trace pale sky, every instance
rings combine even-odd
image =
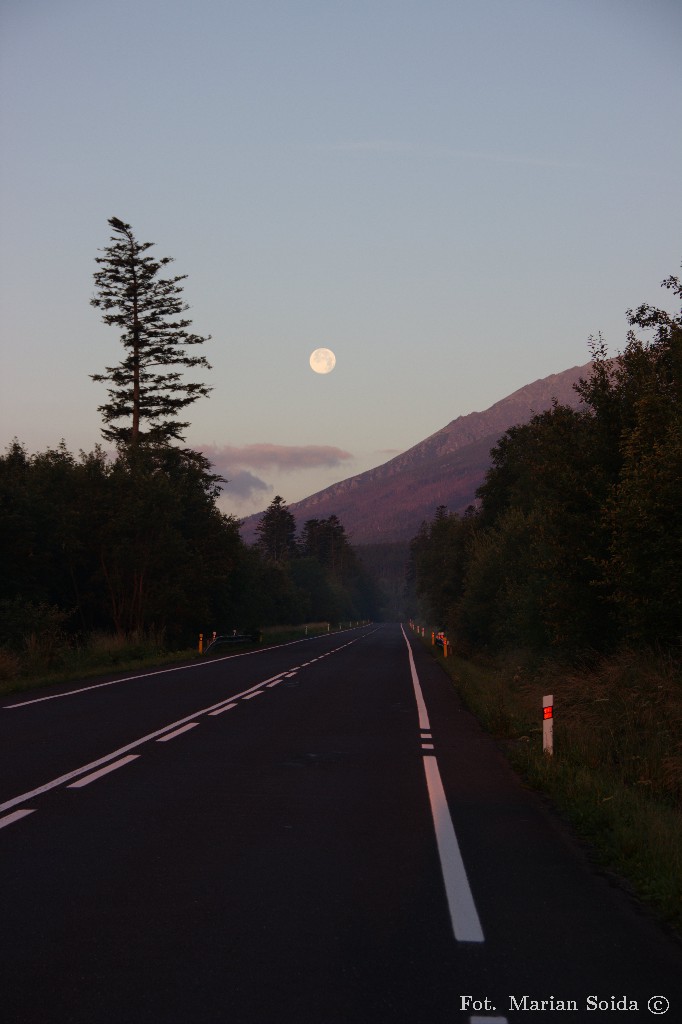
[[[0,440],[3,451],[16,435],[33,452],[64,441],[75,452],[98,444],[105,389],[88,378],[123,358],[118,336],[90,305],[97,251],[109,243],[108,217],[118,216],[183,274],[194,332],[214,337],[203,349],[214,370],[201,376],[215,390],[189,409],[188,445],[205,450],[230,480],[221,506],[240,517],[264,508],[277,492],[289,502],[383,462],[464,414],[483,409],[528,382],[588,361],[587,338],[601,330],[614,353],[625,342],[627,307],[670,302],[659,282],[681,270],[682,101],[682,3],[674,0],[135,0],[0,0],[0,278],[2,321]],[[319,346],[336,352],[336,369],[324,377],[311,372],[308,355]]]

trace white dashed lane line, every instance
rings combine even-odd
[[[200,724],[197,722],[191,722],[176,730],[158,738],[156,742],[166,742],[173,739],[182,734],[194,728]]]
[[[15,822],[20,820],[33,813],[34,813],[34,809],[19,809],[1,818],[0,819],[0,829],[10,825]]]
[[[303,666],[295,666],[286,674],[281,672],[219,702],[196,712],[137,739],[96,760],[49,781],[41,786],[0,803],[0,814],[64,784],[69,788],[80,788],[137,758],[139,754],[128,753],[151,741],[166,742],[194,728],[201,723],[195,720],[205,715],[215,716],[234,708],[241,699],[247,700],[264,693],[263,687],[269,687],[296,675]],[[34,812],[34,810],[18,809],[0,819],[0,828],[11,824]],[[162,670],[133,678],[144,678],[150,675],[162,674]],[[343,648],[337,648],[322,656],[326,656]],[[12,707],[27,706],[30,701]],[[52,698],[37,698],[41,700]]]
[[[105,775],[137,759],[141,755],[129,755],[96,771],[85,776],[70,784],[67,788],[81,788],[95,781]]]
[[[0,828],[6,827],[34,813],[35,809],[20,808],[16,806],[62,785],[68,788],[81,788],[137,759],[141,755],[127,753],[153,740],[167,742],[193,729],[201,723],[195,720],[203,715],[216,716],[235,708],[239,700],[249,700],[264,693],[263,687],[271,688],[284,680],[294,677],[301,669],[345,648],[358,640],[354,640],[329,651],[301,665],[293,667],[288,673],[279,673],[243,691],[144,736],[96,760],[58,777],[32,790],[0,803],[0,814],[12,808],[18,808],[0,818]],[[189,666],[178,666],[171,669],[163,669],[87,687],[68,693],[53,695],[6,706],[3,710],[24,707],[34,703],[76,695],[105,686],[175,671],[181,671]],[[228,658],[221,658],[214,661],[224,661]],[[233,655],[232,657],[241,657],[245,655]]]
[[[213,711],[209,712],[209,716],[216,716],[221,714],[236,707],[237,707],[237,703],[230,703]],[[274,685],[273,683],[269,685]]]
[[[94,690],[161,675],[193,669],[200,669],[206,666],[238,658],[252,657],[265,651],[270,652],[277,649],[298,644],[305,643],[314,638],[306,637],[302,639],[274,645],[258,650],[226,655],[222,657],[214,658],[188,665],[182,665],[157,669],[144,673],[128,676],[67,691],[63,693],[31,698],[25,701],[3,705],[2,710],[12,710],[27,707],[34,704],[78,696]]]

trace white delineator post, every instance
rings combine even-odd
[[[543,752],[549,756],[553,756],[553,695],[547,695],[543,697]]]

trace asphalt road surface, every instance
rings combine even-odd
[[[394,624],[374,625],[185,667],[95,681],[5,698],[0,705],[0,1020],[9,1024],[452,1024],[682,1020],[682,951],[625,892],[591,867],[580,847],[536,795],[522,788],[497,748],[460,704],[448,679],[410,632]]]

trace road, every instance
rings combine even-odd
[[[172,669],[127,675],[5,698],[0,705],[1,1020],[10,1024],[513,1024],[526,1021],[674,1021],[682,1019],[682,952],[637,903],[590,866],[582,850],[539,798],[519,784],[495,744],[462,707],[447,677],[409,630],[386,623]],[[668,1013],[651,1013],[649,1000],[668,999]]]

